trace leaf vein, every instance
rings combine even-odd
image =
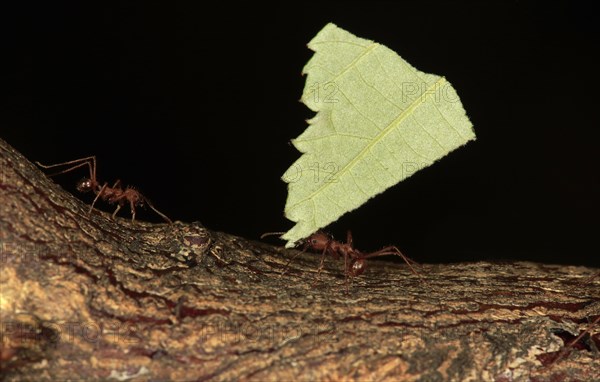
[[[360,67],[356,67],[357,72],[362,81],[369,87],[374,90],[382,96],[386,101],[399,110],[402,111],[403,109],[394,102],[391,100],[386,96],[378,89],[372,85],[368,82],[367,82],[359,68]]]
[[[359,160],[363,158],[366,152],[376,143],[380,141],[396,127],[398,127],[403,120],[412,113],[412,111],[425,102],[432,93],[431,89],[441,85],[446,82],[444,77],[440,77],[431,87],[429,87],[422,97],[418,97],[415,101],[385,128],[350,161],[338,172],[338,176],[340,177],[347,171],[353,167]],[[327,183],[323,183],[323,184],[306,197],[290,206],[290,208],[308,199],[313,199],[314,196],[327,188],[331,184]],[[401,137],[408,147],[417,155],[426,159],[431,162],[433,161],[429,158],[416,152],[411,146],[407,144],[405,139],[400,132]],[[340,91],[347,100],[349,98],[340,90]]]
[[[438,107],[436,103],[434,101],[433,105],[436,110],[441,116],[444,120],[457,134],[462,140],[466,140],[466,139],[451,123],[447,120],[445,116]]]
[[[373,138],[344,133],[331,133],[333,134],[324,135],[315,137],[298,139],[297,137],[294,141],[298,142],[302,142],[317,141],[321,139],[325,139],[325,138],[341,136],[342,137],[352,138],[364,140],[370,140]]]
[[[340,92],[348,102],[348,104],[354,108],[364,119],[368,121],[379,131],[383,131],[383,129],[377,125],[375,121],[374,121],[366,115],[359,109],[354,104],[350,99],[341,89],[342,88],[337,88]]]
[[[446,148],[433,136],[417,118],[413,115],[412,117],[413,119],[421,128],[423,130],[444,150],[446,150]]]

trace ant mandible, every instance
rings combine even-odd
[[[325,256],[328,254],[335,259],[344,258],[344,269],[346,280],[346,291],[348,291],[348,280],[353,277],[359,276],[366,270],[366,259],[387,255],[396,255],[402,258],[406,263],[414,274],[420,277],[422,276],[414,269],[413,265],[415,262],[406,256],[395,246],[388,246],[374,252],[366,253],[354,248],[352,235],[350,230],[348,230],[346,243],[335,240],[332,236],[322,231],[318,231],[299,243],[303,248],[301,253],[309,249],[315,251],[321,251],[322,253],[317,275],[319,275],[324,266]],[[289,264],[297,255],[288,262]],[[263,237],[271,233],[266,233]]]
[[[101,199],[105,201],[109,204],[118,204],[112,215],[113,219],[121,208],[128,202],[132,213],[132,221],[135,221],[136,211],[136,205],[141,207],[147,205],[167,222],[173,223],[168,217],[156,209],[140,192],[133,188],[128,186],[124,190],[121,186],[120,180],[117,180],[112,187],[108,186],[108,181],[101,186],[96,177],[96,156],[91,156],[74,160],[51,165],[44,165],[36,161],[37,165],[45,169],[71,165],[70,167],[51,175],[52,176],[66,173],[87,165],[90,172],[90,176],[79,181],[76,186],[77,190],[84,193],[93,191],[96,196],[91,205],[88,213],[91,213],[97,200]]]

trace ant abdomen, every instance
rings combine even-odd
[[[364,259],[360,258],[356,259],[354,259],[351,263],[349,271],[350,274],[355,277],[360,275],[365,271],[366,267],[366,263]]]

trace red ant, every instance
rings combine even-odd
[[[335,240],[332,236],[320,231],[311,235],[303,241],[303,248],[301,253],[309,249],[316,251],[322,251],[321,259],[317,274],[319,275],[324,266],[324,262],[326,254],[331,255],[334,259],[338,259],[343,256],[344,260],[344,267],[346,279],[346,291],[348,291],[348,279],[354,277],[361,275],[366,269],[366,259],[387,255],[396,255],[401,257],[406,263],[414,274],[420,277],[422,276],[413,268],[414,261],[407,257],[396,246],[388,246],[376,251],[368,253],[364,253],[354,248],[352,235],[350,230],[348,230],[346,244]],[[262,235],[261,238],[271,234],[280,234],[278,233],[268,233]],[[287,263],[286,268],[298,254]]]
[[[596,274],[591,276],[587,279],[585,280],[586,284],[587,282],[591,282],[597,278],[600,277],[600,272]]]
[[[135,206],[143,207],[146,204],[166,221],[171,224],[172,222],[168,217],[159,211],[137,190],[128,186],[124,190],[121,186],[120,180],[117,180],[111,188],[106,181],[101,187],[96,177],[96,160],[95,156],[91,156],[74,160],[51,165],[44,165],[39,162],[35,162],[39,166],[46,169],[68,165],[72,165],[71,167],[51,175],[52,176],[69,172],[86,165],[89,167],[90,174],[89,178],[84,178],[77,183],[76,187],[79,192],[88,192],[93,191],[96,196],[91,205],[88,213],[91,213],[96,202],[100,198],[110,204],[118,203],[116,208],[112,215],[113,219],[121,208],[129,201],[133,221],[135,220],[136,212]]]
[[[593,339],[592,331],[596,325],[600,324],[600,315],[594,321],[590,323],[588,327],[575,338],[565,345],[562,349],[555,353],[554,357],[549,364],[550,366],[554,364],[559,362],[564,357],[569,355],[570,353],[581,340],[587,335],[588,335]],[[583,281],[583,283],[590,283],[596,278],[600,276],[600,272],[588,278]]]
[[[598,316],[588,327],[575,338],[567,344],[559,351],[556,354],[554,358],[550,363],[552,365],[559,362],[563,358],[568,355],[574,349],[576,344],[580,341],[587,335],[593,338],[592,333],[593,328],[600,322],[600,316]]]

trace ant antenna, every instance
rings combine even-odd
[[[146,199],[145,201],[146,205],[147,205],[155,212],[170,224],[172,224],[173,223],[171,219],[169,218],[164,214],[158,210]]]
[[[265,232],[267,233],[263,233],[260,237],[260,239],[262,239],[269,236],[281,235],[285,233],[286,232]]]
[[[49,176],[53,176],[69,172],[86,165],[89,167],[90,174],[90,178],[95,180],[96,174],[96,161],[95,156],[87,157],[65,162],[54,164],[49,165],[45,165],[36,160],[35,162],[37,165],[45,169],[49,169],[69,165],[73,165],[65,169],[49,175]]]

